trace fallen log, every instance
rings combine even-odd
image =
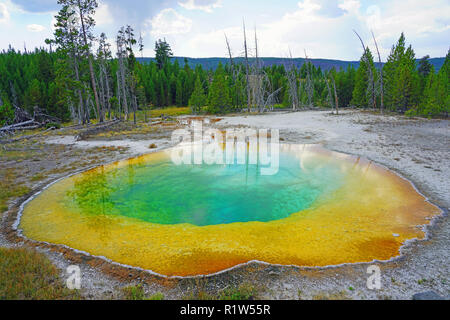
[[[52,127],[46,130],[33,135],[28,135],[13,139],[7,140],[0,140],[0,144],[8,144],[18,142],[24,140],[31,139],[36,137],[47,132],[55,129],[56,128]]]
[[[30,125],[36,124],[38,123],[34,121],[36,120],[29,120],[27,121],[18,123],[11,125],[5,126],[0,128],[0,131],[13,131],[18,129],[16,128],[18,128]]]
[[[121,122],[120,120],[114,120],[114,121],[98,124],[94,126],[89,127],[78,134],[75,138],[76,141],[83,140],[93,134],[99,133]]]
[[[16,131],[31,130],[33,130],[41,127],[41,125],[33,125],[35,126],[20,127],[16,127],[12,130]]]

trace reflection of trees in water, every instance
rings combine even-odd
[[[111,195],[117,190],[112,181],[117,177],[116,170],[110,171],[105,171],[103,166],[87,174],[82,174],[78,177],[74,177],[74,185],[73,189],[68,191],[67,195],[78,211],[82,214],[89,215],[85,221],[87,226],[100,238],[104,245],[108,243],[110,239],[110,228],[114,223],[115,205]]]
[[[112,214],[114,209],[114,203],[110,195],[116,191],[112,184],[108,180],[108,174],[105,173],[104,167],[100,167],[90,174],[83,174],[79,177],[74,177],[74,185],[73,189],[68,191],[67,195],[83,214],[91,214],[95,215],[102,214]]]

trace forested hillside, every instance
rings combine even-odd
[[[174,56],[171,61],[177,60],[179,64],[184,64],[184,62],[187,58],[188,63],[191,68],[195,68],[198,64],[207,70],[211,69],[215,70],[220,63],[224,65],[229,63],[229,58],[221,58],[217,57],[205,58],[178,57]],[[338,70],[341,69],[347,69],[350,65],[357,69],[359,66],[359,61],[348,61],[325,59],[311,59],[309,60],[316,68],[321,67],[322,70],[326,70],[328,71],[334,68]],[[264,57],[259,59],[263,66],[270,67],[274,65],[278,66],[293,63],[299,69],[306,62],[306,58],[296,58],[292,59],[286,58]],[[428,60],[430,64],[434,66],[435,70],[439,72],[445,61],[445,57],[443,58],[431,58]],[[136,59],[141,63],[150,63],[151,61],[156,62],[155,58],[149,58],[145,57]],[[246,59],[242,58],[236,58],[236,63],[244,63]],[[255,63],[255,58],[249,58],[250,63]],[[416,59],[416,63],[420,63],[420,59]]]
[[[156,58],[148,63],[138,63],[135,52],[144,50],[142,38],[137,39],[132,26],[125,26],[120,29],[114,39],[116,46],[113,51],[105,33],[95,37],[93,16],[96,6],[95,0],[80,7],[61,0],[62,6],[56,18],[54,38],[46,41],[51,50],[38,49],[33,52],[20,52],[11,48],[0,53],[0,125],[10,124],[27,114],[31,117],[38,110],[61,121],[71,121],[84,124],[95,118],[101,122],[108,119],[136,119],[136,111],[144,109],[171,106],[190,106],[194,112],[223,113],[250,110],[262,112],[281,107],[295,109],[323,107],[334,108],[351,106],[384,110],[422,116],[447,116],[450,109],[450,53],[445,59],[443,66],[437,71],[426,56],[417,62],[413,48],[407,45],[403,34],[393,47],[386,63],[381,64],[374,60],[374,54],[367,48],[357,68],[351,63],[345,68],[328,68],[314,65],[313,60],[307,59],[300,67],[296,59],[274,59],[270,66],[261,58],[229,58],[225,64],[218,60],[217,67],[205,68],[201,64],[191,65],[187,59],[180,63],[179,59],[174,59],[170,46],[166,41],[159,40],[155,46]],[[97,49],[93,52],[94,41]]]

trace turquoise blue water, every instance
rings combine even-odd
[[[169,160],[137,165],[132,165],[97,175],[78,179],[74,191],[67,195],[72,206],[78,207],[88,214],[103,214],[120,215],[158,224],[176,224],[187,223],[199,226],[255,221],[264,222],[281,219],[310,207],[320,195],[331,192],[340,186],[343,175],[338,167],[329,165],[315,165],[309,161],[307,171],[301,169],[300,161],[294,154],[280,152],[280,169],[276,175],[266,176],[260,174],[260,167],[256,165],[175,165]]]

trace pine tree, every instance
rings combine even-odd
[[[226,81],[225,76],[225,72],[221,63],[219,65],[215,73],[213,82],[212,82],[209,94],[208,101],[208,112],[214,114],[221,113],[225,113],[230,106],[231,108],[231,100],[229,92],[229,88]]]
[[[353,93],[352,104],[358,107],[368,107],[373,105],[373,100],[375,93],[375,88],[369,86],[369,76],[368,68],[372,68],[372,74],[375,74],[376,72],[373,59],[373,56],[369,48],[367,48],[360,61],[359,69],[356,72],[354,89]],[[373,85],[376,83],[374,78]]]
[[[402,33],[397,43],[392,49],[387,62],[383,69],[385,76],[385,99],[386,105],[390,110],[404,113],[411,108],[417,107],[420,101],[421,90],[420,87],[419,75],[416,69],[415,53],[410,45],[407,49],[404,33]]]
[[[195,84],[195,88],[191,97],[189,100],[189,105],[194,114],[198,114],[201,110],[201,108],[205,106],[207,98],[204,92],[204,89],[200,79],[200,76],[198,74]]]
[[[76,9],[76,10],[80,25],[80,30],[79,34],[82,45],[81,49],[84,55],[85,59],[87,59],[89,68],[89,73],[91,89],[93,93],[95,105],[97,110],[97,115],[100,122],[103,122],[103,113],[98,94],[93,64],[93,59],[91,51],[91,42],[93,38],[92,29],[95,25],[95,21],[93,17],[98,6],[97,0],[58,0],[58,4]]]
[[[411,103],[413,95],[413,80],[411,71],[407,65],[403,64],[399,67],[398,74],[398,78],[396,82],[396,85],[394,89],[394,100],[397,111],[404,113],[411,107]]]
[[[42,107],[41,100],[42,100],[41,87],[39,80],[35,79],[31,82],[31,84],[27,91],[25,99],[26,101],[27,108],[30,113],[32,113],[34,107]]]
[[[438,114],[444,114],[447,118],[450,111],[450,49],[444,63],[437,76],[437,80],[435,85],[436,101],[438,108]]]
[[[432,66],[429,61],[430,56],[428,55],[427,55],[420,59],[419,64],[418,71],[421,77],[426,78],[432,70]]]
[[[400,57],[396,71],[396,78],[394,82],[393,93],[393,101],[395,106],[395,110],[401,113],[405,113],[409,109],[417,107],[420,84],[418,82],[418,75],[416,69],[415,55],[411,45]]]
[[[176,85],[176,106],[180,107],[183,106],[183,84],[181,78],[178,78]]]
[[[14,109],[11,104],[7,99],[5,95],[2,98],[0,95],[0,126],[3,126],[11,123],[14,117]]]
[[[55,25],[54,40],[47,39],[47,43],[54,43],[57,47],[57,53],[60,57],[55,64],[56,82],[65,94],[62,98],[66,100],[67,104],[70,106],[73,120],[85,124],[87,120],[87,107],[85,103],[85,96],[84,92],[85,84],[85,79],[83,75],[85,71],[82,54],[82,45],[80,41],[78,20],[75,13],[70,4],[64,4],[61,9],[55,17],[57,22]]]
[[[169,62],[173,55],[172,51],[169,44],[167,43],[165,39],[163,40],[159,39],[155,44],[155,55],[157,63],[159,69],[163,69]]]

